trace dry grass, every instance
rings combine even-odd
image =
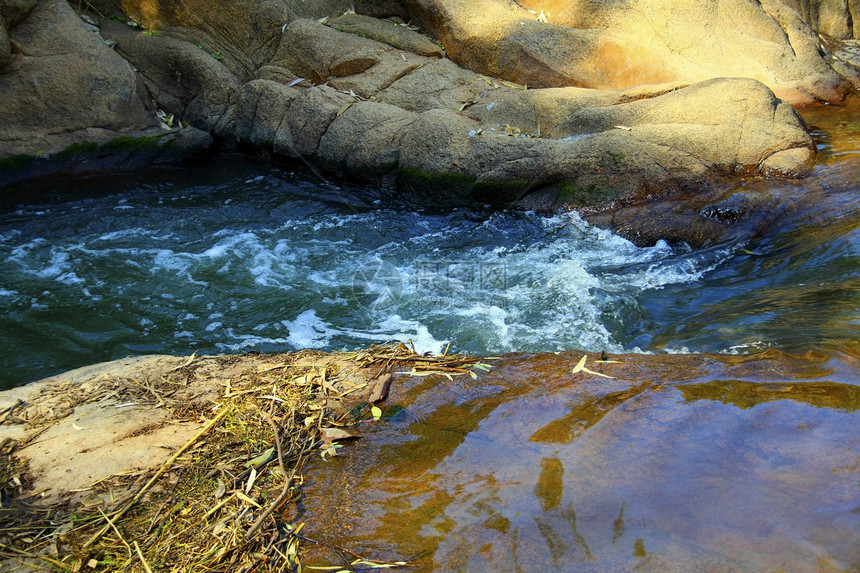
[[[23,571],[141,571],[212,572],[301,571],[302,547],[314,542],[298,520],[304,464],[308,456],[335,451],[324,438],[332,428],[348,430],[359,420],[371,418],[372,401],[385,397],[394,371],[420,376],[431,372],[447,376],[471,374],[488,366],[469,356],[421,356],[402,344],[391,344],[349,354],[327,355],[317,353],[259,356],[249,365],[239,357],[210,357],[194,359],[157,380],[118,380],[89,389],[63,388],[63,412],[72,412],[76,405],[101,398],[149,400],[154,407],[169,409],[171,417],[206,422],[198,433],[156,468],[112,476],[91,485],[88,490],[46,505],[28,485],[26,461],[15,457],[16,443],[1,444],[0,485],[3,494],[0,527],[0,572],[18,562]],[[408,565],[404,562],[380,563],[339,548],[345,570]],[[31,424],[47,424],[63,415],[56,409],[30,404]],[[210,388],[195,395],[188,388]],[[220,390],[210,400],[212,386]],[[198,383],[205,377],[209,385]]]

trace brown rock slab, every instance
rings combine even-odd
[[[537,87],[577,86],[601,89],[621,89],[641,84],[677,81],[692,83],[718,77],[752,77],[771,87],[778,95],[794,103],[842,100],[848,87],[821,56],[816,30],[843,38],[849,34],[850,13],[845,5],[817,9],[805,18],[789,3],[771,0],[754,3],[732,0],[718,4],[694,1],[636,0],[629,2],[566,2],[531,0],[514,5],[500,0],[415,0],[408,5],[415,19],[441,38],[450,57],[465,68]]]

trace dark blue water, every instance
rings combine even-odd
[[[304,348],[347,349],[390,340],[412,340],[417,349],[491,353],[572,349],[657,352],[748,352],[769,347],[798,352],[832,339],[857,340],[860,300],[860,198],[857,154],[860,143],[860,114],[844,112],[809,118],[821,146],[821,162],[811,178],[798,182],[753,181],[744,183],[737,193],[778,198],[772,231],[751,241],[743,239],[698,251],[662,243],[644,249],[585,223],[574,213],[551,216],[475,209],[436,211],[397,206],[374,190],[323,183],[244,158],[222,159],[214,165],[51,184],[45,189],[18,189],[19,196],[0,213],[0,389],[72,368],[131,354],[269,352]]]

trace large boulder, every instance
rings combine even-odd
[[[700,185],[719,174],[776,172],[798,176],[807,173],[814,155],[812,142],[795,111],[756,80],[717,79],[666,92],[603,92],[570,88],[539,90],[498,89],[469,107],[466,114],[437,110],[423,114],[404,139],[400,165],[414,190],[421,181],[421,194],[431,193],[433,176],[458,179],[460,192],[485,203],[504,203],[521,200],[530,193],[552,189],[558,203],[580,206],[611,202],[628,201],[642,194]],[[716,120],[730,116],[734,121]],[[445,186],[449,198],[452,187]]]
[[[40,0],[19,24],[10,30],[10,39],[17,51],[0,78],[0,156],[54,152],[87,140],[81,131],[89,128],[116,131],[145,128],[157,124],[148,93],[132,66],[112,50],[99,36],[83,26],[81,20],[65,0]]]
[[[110,169],[137,168],[155,163],[179,161],[195,155],[211,146],[212,140],[208,133],[191,129],[161,129],[150,95],[136,70],[116,52],[62,0],[0,0],[0,102],[0,185],[51,173],[81,173]]]
[[[767,85],[779,96],[791,102],[838,101],[845,96],[848,85],[824,60],[816,33],[789,3],[776,0],[726,0],[716,3],[703,1],[635,0],[623,2],[524,0],[516,4],[501,0],[405,0],[416,19],[439,36],[451,58],[469,69],[537,87],[577,86],[601,89],[619,89],[641,84],[674,81],[695,82],[717,77],[752,77]]]
[[[641,65],[624,60],[624,46],[596,52],[592,49],[607,38],[620,38],[639,15],[614,3],[582,2],[579,10],[535,13],[495,0],[408,0],[405,4],[314,0],[270,1],[224,7],[191,0],[160,3],[149,0],[119,0],[124,13],[108,0],[93,0],[103,15],[97,27],[83,22],[62,0],[39,0],[27,16],[27,0],[0,0],[0,7],[18,5],[17,11],[0,10],[12,46],[28,46],[5,67],[0,94],[17,105],[0,108],[0,152],[33,161],[80,141],[86,160],[77,165],[92,165],[119,146],[105,144],[120,130],[163,129],[164,134],[147,132],[141,143],[158,162],[164,150],[205,148],[209,135],[275,156],[299,160],[322,177],[331,174],[380,182],[411,200],[427,204],[485,203],[536,208],[575,207],[598,218],[607,212],[710,187],[714,181],[738,174],[803,176],[810,167],[815,148],[799,116],[758,79],[711,78],[713,70],[700,74],[704,81],[673,81],[675,68],[648,65],[656,43],[642,30]],[[775,0],[763,0],[759,7],[747,6],[734,38],[758,38],[735,71],[759,69],[756,54],[786,53],[784,42],[791,42],[793,62],[821,56],[796,10]],[[834,72],[819,59],[820,75],[797,77],[792,89],[823,95]],[[405,5],[440,34],[452,58],[398,14]],[[661,42],[675,50],[682,37],[664,21]],[[649,29],[668,8],[652,0],[631,0],[630,5],[656,7]],[[574,87],[646,81],[650,84],[621,90]],[[691,2],[678,9],[680,21],[696,20]],[[506,80],[459,66],[454,59],[510,79]],[[691,51],[688,59],[704,70],[708,59]],[[730,17],[720,8],[707,15],[714,23]],[[574,18],[566,25],[547,23],[546,19]],[[27,68],[41,57],[48,67]]]
[[[185,123],[219,136],[233,136],[233,127],[235,98],[241,83],[239,79],[222,60],[219,52],[210,52],[211,48],[189,42],[171,34],[148,34],[109,20],[102,20],[102,35],[116,42],[116,49],[132,63],[139,72],[160,108],[174,115]]]
[[[815,148],[798,114],[755,79],[713,79],[691,85],[679,82],[619,90],[600,90],[571,87],[536,89],[463,69],[417,38],[414,30],[395,21],[375,19],[350,13],[321,21],[298,17],[282,27],[277,48],[249,82],[226,62],[191,44],[200,38],[177,26],[152,34],[104,21],[102,33],[118,40],[118,49],[139,69],[160,107],[195,125],[273,155],[299,159],[323,177],[325,173],[382,181],[413,201],[428,204],[463,204],[475,201],[500,205],[514,204],[532,208],[577,207],[598,217],[607,210],[642,203],[685,190],[704,189],[726,175],[749,174],[803,176],[810,168]],[[716,223],[707,223],[696,232],[705,237]],[[405,49],[414,45],[421,54]],[[654,231],[640,235],[652,239]]]
[[[10,36],[10,30],[22,22],[36,4],[36,0],[0,0],[0,71],[12,61],[12,46]]]
[[[207,0],[178,0],[167,2],[159,2],[155,0],[117,0],[116,3],[126,15],[148,30],[161,31],[171,28],[181,28],[191,35],[196,31],[203,33],[197,40],[205,41],[210,52],[228,54],[241,64],[241,68],[245,73],[245,79],[251,79],[254,69],[269,59],[278,45],[282,26],[299,16],[282,0],[256,0],[251,7],[243,2],[213,3]]]
[[[350,11],[339,16],[326,21],[327,25],[340,31],[376,40],[405,51],[425,56],[436,57],[445,57],[444,50],[430,39],[414,30],[406,23],[379,19]]]
[[[780,0],[781,3],[787,5],[795,11],[818,32],[839,40],[854,39],[860,37],[860,3],[856,0]]]

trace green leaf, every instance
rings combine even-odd
[[[248,468],[257,466],[267,460],[274,452],[274,447],[271,447],[258,456],[246,462],[244,467]]]
[[[399,413],[404,409],[402,405],[395,404],[388,407],[384,412],[381,419],[389,420],[393,417]]]

